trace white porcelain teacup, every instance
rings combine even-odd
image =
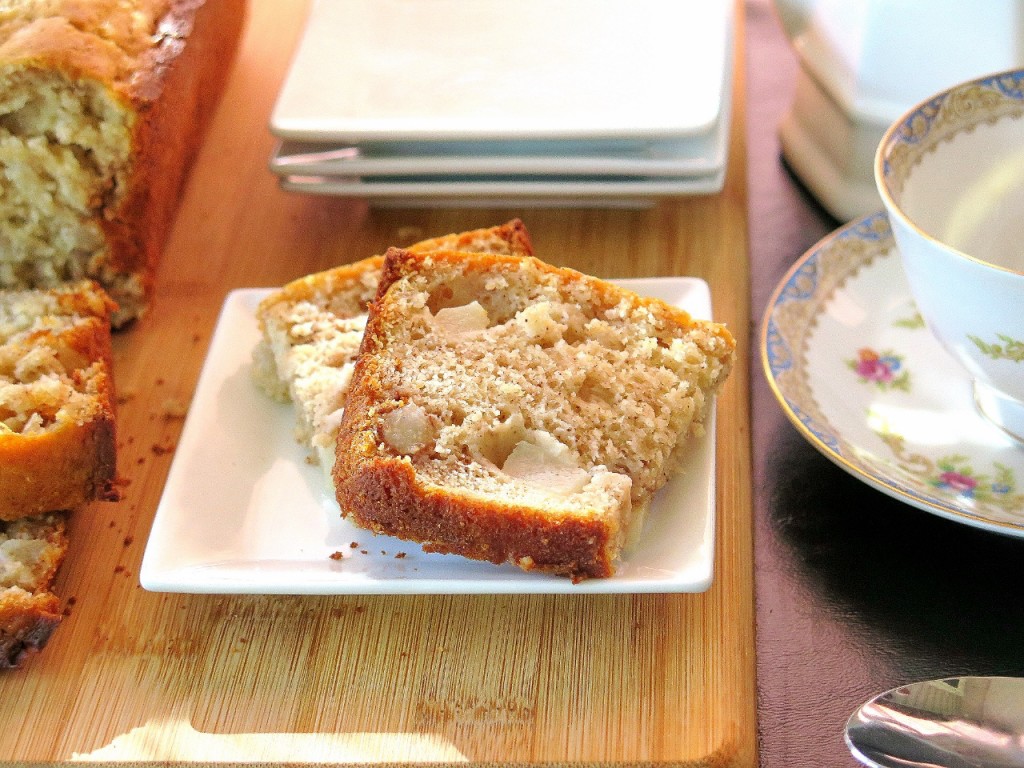
[[[930,330],[973,377],[976,403],[986,416],[1020,441],[1024,441],[1024,70],[1014,70],[956,85],[916,106],[895,122],[883,136],[875,160],[875,176],[916,305]]]

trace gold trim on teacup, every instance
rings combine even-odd
[[[1024,271],[1008,268],[968,254],[931,235],[919,226],[907,215],[898,201],[911,170],[920,163],[924,156],[961,133],[972,131],[977,125],[1024,116],[1024,69],[1012,69],[955,85],[910,108],[884,132],[875,155],[874,170],[876,186],[889,215],[897,215],[903,224],[925,239],[957,255],[986,267],[1024,277]]]

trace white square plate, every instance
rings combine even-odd
[[[721,110],[713,130],[680,138],[654,139],[479,141],[391,141],[356,144],[280,140],[269,162],[270,171],[282,176],[371,177],[403,176],[480,177],[532,175],[555,181],[565,176],[703,177],[721,175],[726,165],[731,113],[732,80],[728,77],[724,80]],[[731,35],[728,58],[731,63]]]
[[[418,545],[360,530],[342,518],[322,470],[305,462],[306,451],[293,439],[295,417],[291,405],[273,402],[255,386],[250,373],[252,351],[260,338],[253,311],[269,289],[243,289],[228,294],[204,364],[148,540],[140,574],[142,587],[155,591],[202,593],[310,594],[600,593],[701,592],[710,586],[713,569],[715,502],[715,446],[713,417],[704,438],[694,443],[680,472],[656,494],[636,548],[624,556],[614,577],[573,584],[569,579],[445,555],[424,553]],[[701,318],[711,318],[710,292],[702,279],[674,277],[614,281],[641,294],[661,298]]]
[[[666,2],[662,0],[604,0],[597,9],[590,0],[520,0],[512,5],[502,0],[316,0],[270,119],[271,130],[282,139],[352,143],[371,141],[625,137],[669,138],[709,132],[719,118],[725,79],[731,76],[730,40],[733,0]]]

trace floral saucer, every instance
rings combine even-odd
[[[761,352],[767,378],[788,417],[814,446],[840,467],[887,494],[942,517],[996,532],[1024,538],[1024,448],[980,415],[975,407],[969,378],[927,330],[913,302],[885,213],[878,213],[841,228],[812,247],[784,277],[769,302],[762,325]]]

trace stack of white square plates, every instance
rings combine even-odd
[[[314,0],[307,24],[271,118],[271,130],[279,140],[269,166],[288,190],[366,198],[378,204],[436,204],[631,205],[661,196],[712,193],[721,189],[726,169],[733,60],[733,0],[433,0]]]

